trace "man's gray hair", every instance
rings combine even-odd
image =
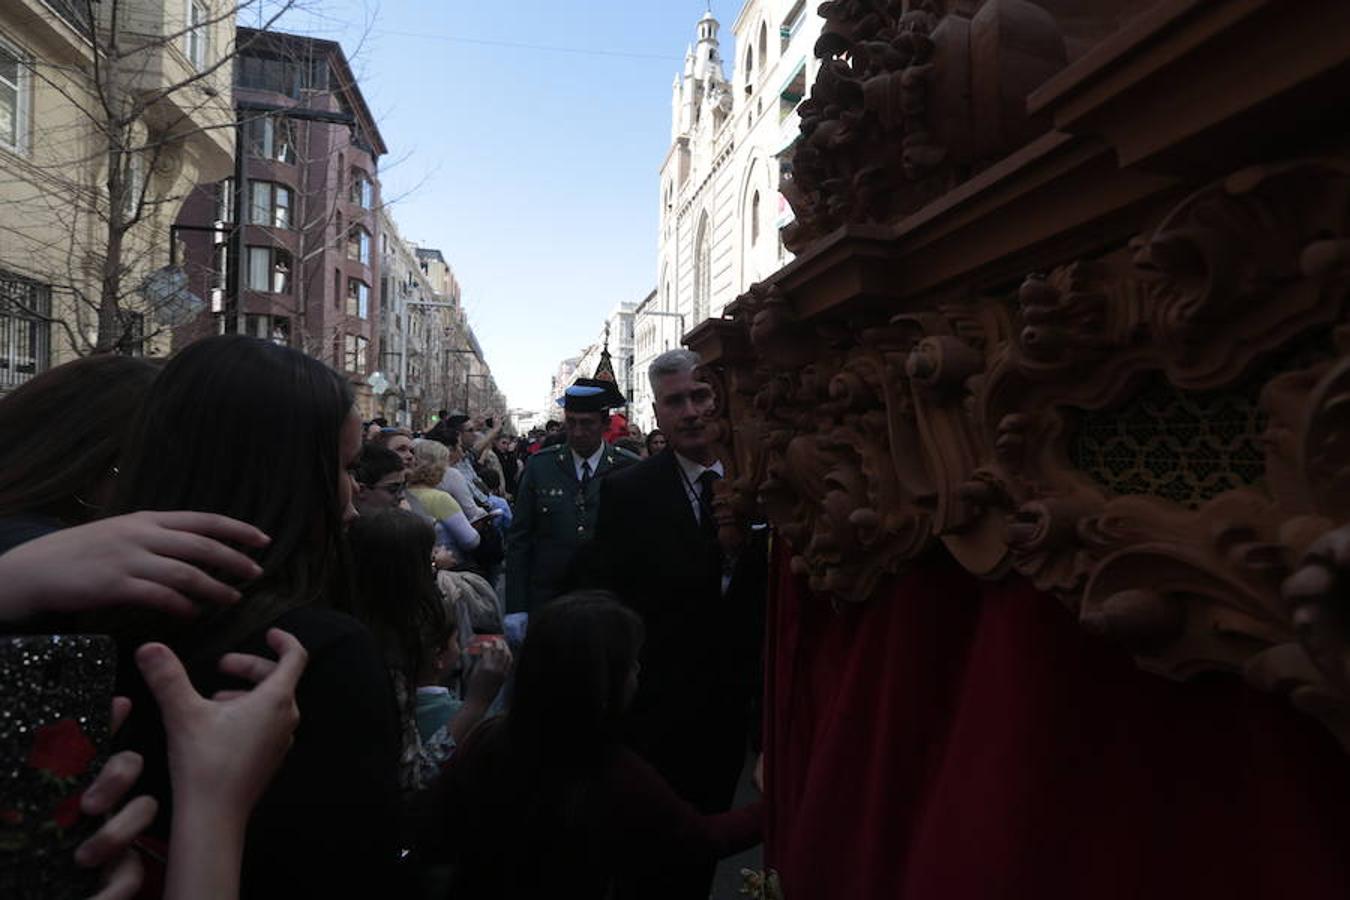
[[[665,352],[656,357],[648,367],[648,379],[655,395],[657,387],[657,382],[661,377],[693,371],[702,365],[702,360],[698,353],[685,348],[676,348]]]

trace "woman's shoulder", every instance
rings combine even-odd
[[[445,519],[463,510],[451,494],[437,488],[426,487],[421,489],[422,493],[417,494],[418,499],[426,509],[430,513],[437,519]]]

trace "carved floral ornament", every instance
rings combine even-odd
[[[844,223],[891,222],[897,215],[915,210],[1041,132],[1045,125],[1026,114],[1025,96],[1067,64],[1065,42],[1053,15],[1028,0],[984,0],[973,13],[971,0],[827,0],[818,7],[824,22],[814,53],[822,61],[809,98],[800,105],[800,133],[792,155],[791,175],[779,187],[796,218],[782,233],[785,246],[796,253]]]
[[[1178,678],[1212,670],[1235,671],[1322,719],[1350,749],[1350,327],[1346,307],[1350,255],[1350,161],[1336,157],[1247,169],[1198,191],[1162,215],[1129,245],[1027,276],[1016,290],[894,316],[840,309],[807,321],[779,285],[757,285],[733,305],[722,327],[744,351],[723,353],[711,373],[719,398],[725,459],[733,461],[717,502],[725,540],[736,541],[736,522],[762,511],[791,548],[793,569],[835,602],[864,602],[890,576],[940,545],[966,569],[988,578],[1014,570],[1061,598],[1085,628],[1123,642],[1145,669]]]

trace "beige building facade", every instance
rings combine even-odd
[[[173,221],[184,198],[198,182],[220,178],[230,171],[234,140],[229,57],[233,49],[233,21],[220,21],[214,0],[108,0],[95,7],[101,19],[90,22],[74,0],[10,0],[0,5],[0,391],[11,389],[46,368],[98,349],[150,355],[168,350],[168,328],[190,302],[173,279]],[[114,12],[122,61],[111,64],[102,49],[110,44]],[[96,98],[99,93],[109,100],[107,114]]]

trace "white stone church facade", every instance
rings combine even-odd
[[[817,61],[811,51],[822,30],[816,0],[747,0],[732,28],[735,54],[730,79],[726,74],[719,37],[720,25],[709,11],[697,22],[697,42],[689,47],[684,66],[673,84],[671,144],[660,170],[657,291],[635,314],[634,414],[644,431],[654,427],[650,389],[643,374],[654,356],[679,344],[681,336],[707,317],[715,317],[751,284],[779,269],[790,258],[777,234],[792,214],[777,190],[788,150],[798,133],[797,107],[815,78]]]

